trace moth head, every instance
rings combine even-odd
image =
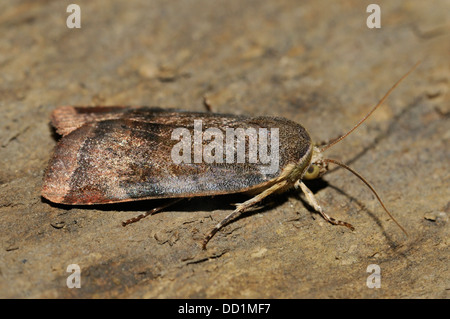
[[[312,156],[310,164],[306,170],[303,176],[303,179],[309,180],[319,178],[325,174],[328,170],[328,163],[323,160],[323,158],[322,153],[318,147],[314,146],[312,152]]]

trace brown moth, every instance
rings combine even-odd
[[[371,185],[359,174],[341,162],[323,157],[323,152],[347,136],[366,120],[384,101],[397,85],[414,69],[417,65],[395,84],[372,110],[350,131],[327,145],[320,147],[313,144],[309,134],[303,126],[287,119],[275,117],[253,117],[222,114],[180,111],[149,107],[85,107],[65,106],[55,109],[52,114],[52,124],[62,136],[56,147],[44,177],[42,196],[53,202],[70,205],[85,205],[115,203],[148,199],[173,198],[168,204],[124,222],[125,226],[172,204],[183,198],[239,193],[246,193],[252,196],[249,200],[236,205],[236,209],[208,233],[203,242],[203,248],[219,229],[271,194],[283,192],[293,187],[301,189],[310,205],[326,220],[332,224],[345,226],[353,230],[353,226],[348,223],[334,219],[325,213],[303,180],[321,177],[328,169],[328,164],[333,163],[349,170],[364,182],[373,192],[386,212],[401,229],[406,232],[391,215]],[[265,155],[277,152],[277,165],[273,171],[263,170],[268,164],[254,159],[263,159],[262,149],[257,149],[255,158],[251,159],[251,147],[250,134],[241,140],[234,141],[222,153],[218,152],[218,136],[238,132],[259,132],[258,141],[262,138],[261,132],[266,132],[268,141],[277,136],[278,144],[270,144],[264,151]],[[194,136],[194,145],[182,145],[183,155],[194,155],[194,161],[174,161],[175,150],[179,146],[184,135]],[[196,148],[205,153],[207,148],[216,161],[206,161],[195,157]],[[239,149],[246,155],[236,162]],[[195,144],[195,134],[201,134],[201,140]],[[174,133],[178,128],[185,132],[174,137]],[[200,133],[195,129],[199,122],[203,126]],[[216,142],[214,150],[211,149],[212,139]],[[228,150],[236,151],[228,157]],[[206,132],[214,132],[205,138]]]

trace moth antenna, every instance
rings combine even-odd
[[[392,86],[382,98],[370,112],[363,118],[350,130],[346,133],[340,137],[334,140],[328,144],[320,148],[320,152],[322,152],[339,142],[346,137],[362,124],[387,98],[398,85],[421,63],[421,61],[419,61],[404,75]]]
[[[376,197],[381,205],[385,211],[389,216],[397,225],[404,233],[408,238],[408,234],[406,231],[397,221],[388,210],[375,190],[369,183],[369,182],[358,173],[347,165],[343,163],[333,159],[323,159],[322,161],[326,163],[332,163],[342,167],[346,169],[355,175],[362,181],[366,184]]]

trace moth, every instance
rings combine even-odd
[[[141,219],[184,198],[240,193],[248,193],[251,198],[240,204],[205,236],[202,245],[204,249],[215,233],[228,223],[270,195],[284,192],[294,187],[302,190],[308,203],[329,223],[355,229],[351,224],[333,218],[322,209],[311,190],[305,185],[304,180],[319,178],[328,171],[329,164],[335,164],[348,170],[365,183],[374,194],[385,211],[406,235],[404,228],[395,220],[374,189],[359,173],[340,161],[323,157],[324,151],[341,141],[358,127],[380,106],[399,83],[414,69],[417,65],[397,81],[368,114],[348,132],[324,146],[315,145],[306,129],[301,125],[284,118],[274,117],[255,117],[161,109],[152,107],[126,107],[120,106],[88,107],[63,106],[54,110],[51,116],[52,125],[62,137],[56,146],[44,176],[42,191],[42,196],[52,202],[69,205],[86,205],[116,203],[140,200],[165,198],[173,200],[164,205],[124,222],[124,226]],[[268,153],[277,154],[277,165],[271,170],[267,170],[267,160],[263,163],[257,159],[263,158],[263,150],[266,157]],[[256,141],[267,141],[264,148],[256,149],[256,155],[252,157],[251,132],[256,133]],[[228,139],[227,133],[248,132],[241,140]],[[197,136],[201,138],[191,144],[182,142],[188,142]],[[239,150],[245,153],[238,162]],[[231,142],[221,149],[219,143]],[[274,137],[278,138],[278,143],[270,144]],[[202,130],[197,130],[199,122]]]

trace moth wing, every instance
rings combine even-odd
[[[163,109],[137,106],[97,106],[93,107],[73,106],[60,106],[53,111],[51,115],[51,122],[58,134],[64,136],[86,124],[89,123],[115,119],[132,119],[139,120],[144,118],[146,113],[153,113],[159,111],[163,111]]]
[[[225,127],[258,127],[261,123],[255,119],[231,116],[227,117],[212,116],[207,113],[202,117],[196,113],[185,113],[181,118],[165,117],[166,121],[161,120],[145,122],[128,119],[117,119],[91,122],[83,125],[62,138],[55,149],[44,178],[42,195],[53,202],[68,204],[94,204],[122,202],[140,199],[204,196],[241,192],[264,186],[280,175],[280,169],[290,162],[297,162],[306,152],[306,142],[297,146],[280,147],[280,155],[279,168],[271,174],[263,174],[258,164],[240,163],[182,163],[176,164],[172,157],[172,150],[179,141],[171,138],[172,132],[179,126],[193,130],[193,118],[202,119],[205,127],[219,127],[225,123]],[[289,121],[291,125],[286,128],[286,124],[273,119],[272,125],[284,125],[283,132],[279,135],[294,134],[293,138],[310,138],[301,126]]]
[[[211,113],[191,112],[173,109],[164,109],[157,107],[135,106],[60,106],[53,111],[51,115],[51,121],[52,125],[60,135],[64,136],[86,124],[90,123],[116,119],[125,119],[151,123],[173,123],[175,118],[183,124],[183,119],[188,120],[192,123],[193,119],[200,117],[215,117],[216,115]],[[232,115],[223,115],[223,117],[236,118]]]

